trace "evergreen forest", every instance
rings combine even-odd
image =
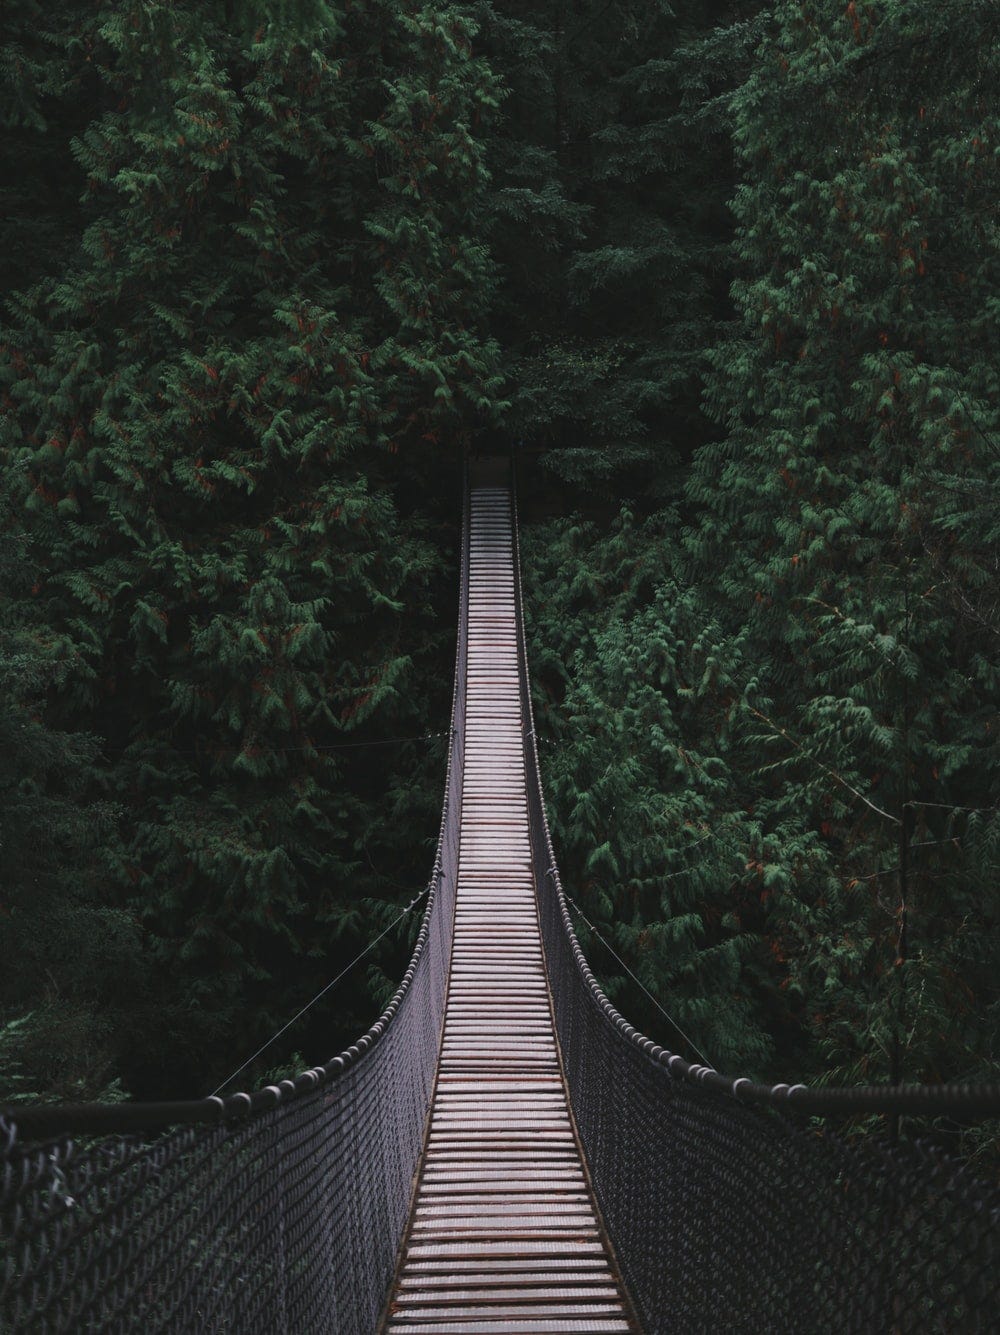
[[[9,0],[0,59],[0,1079],[3,1101],[197,1097],[210,1091],[383,931],[425,884],[437,838],[451,700],[464,454],[513,448],[520,484],[526,613],[544,780],[557,852],[586,953],[617,1007],[662,1044],[737,1076],[821,1084],[1000,1080],[1000,9],[990,0],[56,0]],[[369,1025],[403,973],[420,918],[412,912],[240,1080],[327,1058]]]

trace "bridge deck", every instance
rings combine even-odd
[[[387,1317],[387,1335],[473,1335],[586,1332],[603,1335],[631,1330],[621,1292],[599,1228],[569,1111],[556,1045],[532,882],[520,704],[510,496],[505,488],[478,488],[471,494],[468,684],[461,835],[454,944],[441,1058],[424,1161],[402,1263]]]

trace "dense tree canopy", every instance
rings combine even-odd
[[[996,17],[986,6],[956,3],[927,15],[893,4],[840,12],[799,3],[774,6],[765,38],[727,102],[739,176],[731,263],[736,317],[705,350],[704,406],[717,435],[698,449],[676,495],[677,511],[624,535],[558,525],[540,536],[536,559],[549,574],[534,609],[539,668],[558,748],[552,765],[561,824],[591,905],[651,988],[714,1061],[731,1065],[734,1050],[777,1077],[805,1069],[814,1080],[984,1079],[996,1071],[997,780],[997,488],[1000,459],[996,350],[997,233],[989,214],[997,186]],[[767,1038],[756,1044],[743,1026],[749,1013]]]
[[[397,801],[421,810],[407,841],[382,847],[396,882],[422,874],[437,795],[398,792],[342,742],[421,734],[443,727],[447,696],[434,677],[441,646],[435,590],[443,559],[434,494],[416,506],[407,486],[453,458],[466,420],[493,403],[497,356],[479,321],[491,280],[490,260],[477,235],[486,177],[470,126],[496,106],[495,80],[469,47],[469,21],[444,7],[357,5],[300,41],[271,26],[242,30],[194,5],[88,7],[65,42],[65,85],[92,91],[90,123],[66,146],[84,192],[59,267],[13,295],[5,362],[7,481],[28,519],[39,567],[24,617],[42,627],[63,674],[48,706],[49,723],[100,737],[91,776],[122,808],[120,843],[109,875],[147,945],[180,1063],[201,1062],[280,1016],[326,977],[331,943],[368,933],[362,900],[380,885],[364,850]],[[136,1082],[165,1065],[141,1031],[128,1070]]]
[[[0,68],[0,245],[4,608],[0,628],[4,876],[0,1061],[20,1086],[60,1097],[122,1086],[134,1096],[209,1088],[310,995],[422,884],[437,823],[451,656],[460,456],[468,446],[514,443],[525,487],[529,635],[553,828],[586,945],[620,1006],[663,1041],[749,1075],[816,1080],[982,1079],[997,1072],[1000,783],[997,748],[1000,555],[1000,245],[995,218],[1000,140],[997,8],[984,0],[864,3],[547,0],[342,0],[257,4],[18,0]],[[405,954],[402,939],[289,1041],[324,1053],[366,1021]]]

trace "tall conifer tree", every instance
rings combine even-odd
[[[541,757],[553,804],[553,824],[570,886],[576,886],[582,906],[649,990],[712,1061],[763,1072],[774,1046],[768,1026],[787,1047],[788,1008],[757,941],[762,912],[744,876],[748,838],[742,777],[719,749],[730,729],[718,688],[740,663],[719,623],[683,571],[680,513],[670,508],[641,523],[632,503],[608,530],[603,510],[593,526],[571,519],[528,537],[530,631],[539,716],[548,736]],[[576,385],[569,410],[584,419],[574,447],[549,459],[550,466],[597,489],[638,493],[640,513],[677,494],[684,478],[678,462],[714,429],[699,405],[708,357],[730,319],[731,220],[726,203],[735,186],[730,99],[745,77],[761,29],[758,4],[740,4],[721,13],[686,4],[614,37],[628,54],[619,64],[600,59],[604,28],[596,22],[589,39],[590,78],[604,87],[581,112],[594,126],[586,151],[588,229],[564,261],[572,295],[572,338],[590,337],[618,350],[608,375]],[[628,1011],[671,1045],[684,1041],[596,943],[595,956]],[[598,422],[607,428],[600,449],[591,433]]]
[[[101,90],[73,152],[85,175],[84,230],[67,268],[14,299],[6,359],[6,467],[26,477],[25,498],[42,563],[33,612],[71,667],[49,713],[106,739],[95,776],[124,807],[124,844],[113,878],[118,899],[138,912],[158,954],[172,1044],[154,1060],[133,1051],[130,1072],[142,1093],[190,1062],[248,1042],[328,976],[331,945],[369,933],[359,898],[373,885],[364,851],[374,820],[383,820],[394,795],[341,746],[347,733],[373,739],[428,730],[414,692],[415,654],[436,653],[429,593],[442,561],[411,498],[398,505],[393,491],[402,478],[457,469],[456,447],[474,412],[488,411],[496,390],[495,354],[480,328],[490,266],[474,235],[486,182],[475,126],[496,104],[494,81],[470,48],[471,24],[455,6],[372,3],[312,8],[284,24],[229,22],[223,7],[150,3],[100,6],[79,20],[74,47],[97,70]],[[371,1007],[359,996],[353,1029]],[[425,852],[402,877],[422,875]]]
[[[747,754],[770,757],[758,772],[766,851],[758,859],[762,880],[772,891],[772,928],[808,1003],[809,1023],[824,1060],[841,1078],[934,1079],[981,1074],[996,1054],[981,1016],[995,1014],[998,997],[988,947],[1000,911],[981,852],[997,828],[998,783],[995,585],[1000,434],[995,293],[1000,279],[1000,245],[988,220],[999,183],[996,11],[973,0],[952,0],[931,10],[905,5],[776,5],[774,30],[740,96],[737,134],[745,182],[738,194],[741,332],[717,351],[710,402],[729,429],[726,440],[701,452],[690,490],[705,512],[694,553],[719,569],[718,587],[748,663],[738,691]]]
[[[487,52],[512,89],[494,145],[497,216],[493,239],[504,280],[498,314],[501,336],[510,350],[513,408],[508,420],[514,437],[545,453],[545,464],[561,477],[599,494],[672,497],[679,486],[676,464],[707,435],[700,404],[704,352],[729,311],[727,257],[732,224],[725,208],[733,180],[726,100],[759,30],[752,21],[761,4],[745,0],[706,15],[699,3],[624,5],[550,0],[539,6],[496,0],[483,23]]]

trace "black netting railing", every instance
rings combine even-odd
[[[753,1332],[827,1335],[832,1331],[962,1335],[1000,1330],[1000,1186],[976,1180],[957,1163],[918,1144],[846,1143],[817,1118],[855,1112],[940,1113],[963,1117],[1000,1114],[1000,1088],[922,1087],[815,1090],[734,1080],[671,1054],[630,1027],[602,993],[577,942],[554,860],[539,779],[521,620],[521,685],[526,724],[530,832],[543,937],[557,1027],[571,1101],[596,1195],[628,1289],[647,1335]]]
[[[457,662],[447,783],[439,844],[425,914],[410,967],[388,1009],[358,1043],[325,1065],[258,1092],[186,1103],[10,1110],[0,1121],[0,1332],[40,1335],[128,1332],[214,1333],[285,1332],[289,1335],[372,1335],[385,1302],[408,1212],[437,1066],[451,947],[461,808],[461,755],[464,740],[468,521],[465,517]]]

